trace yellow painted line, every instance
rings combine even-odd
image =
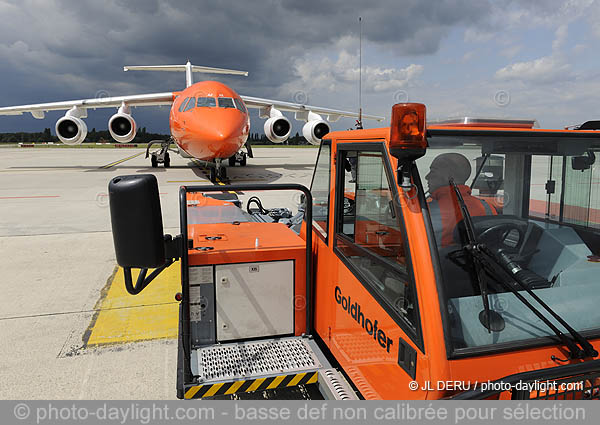
[[[124,158],[120,160],[107,164],[98,168],[103,169],[104,169],[112,167],[121,163],[129,160],[139,156],[143,154],[145,152],[140,152],[138,153],[133,155],[129,157]]]
[[[196,394],[203,386],[196,386],[191,388],[186,392],[185,397],[186,399],[190,399],[194,397]]]
[[[238,381],[232,384],[232,386],[223,394],[227,395],[235,393],[246,381]]]
[[[282,376],[277,376],[267,387],[267,389],[270,389],[277,388],[282,381],[286,378],[286,375],[280,375]]]
[[[258,387],[259,389],[260,385],[268,378],[258,378],[250,385],[246,391],[246,392],[250,392],[255,391]]]
[[[301,379],[307,374],[305,373],[298,373],[287,385],[288,387],[292,386],[296,386]]]
[[[87,344],[92,345],[130,342],[163,338],[176,338],[178,330],[178,309],[179,305],[174,298],[175,294],[181,290],[180,269],[180,264],[176,262],[164,271],[147,287],[139,294],[134,296],[126,292],[122,268],[118,270],[109,286],[106,296],[101,302],[98,313],[92,321],[90,328],[90,334]],[[135,283],[139,270],[134,270],[132,274]]]
[[[208,181],[208,179],[204,179],[202,180],[178,180],[174,181],[172,180],[168,180],[167,183],[202,183]]]
[[[214,384],[203,396],[203,398],[212,396],[217,393],[217,392],[224,384],[225,383],[221,383],[219,384]]]
[[[315,372],[311,378],[307,381],[307,385],[308,384],[316,383],[318,380],[318,373]]]

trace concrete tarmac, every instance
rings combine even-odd
[[[140,341],[88,345],[94,338],[94,327],[101,315],[121,307],[134,315],[151,311],[147,300],[131,297],[129,306],[115,307],[115,301],[107,298],[114,276],[116,264],[109,217],[107,186],[110,178],[125,174],[154,173],[158,178],[165,232],[173,234],[179,233],[178,189],[180,185],[209,184],[207,170],[191,161],[172,153],[170,169],[151,168],[141,149],[101,149],[1,148],[0,153],[0,283],[0,353],[0,399],[175,399],[176,340],[169,337]],[[318,149],[254,148],[255,158],[249,159],[246,167],[228,168],[229,182],[299,183],[309,186]],[[266,207],[291,206],[297,198],[293,194],[261,196]]]

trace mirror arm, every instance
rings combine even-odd
[[[128,292],[133,295],[137,295],[155,279],[160,273],[171,265],[181,257],[182,249],[182,236],[179,235],[174,238],[169,235],[164,235],[166,259],[166,263],[157,268],[147,277],[146,276],[148,268],[141,269],[134,287],[133,283],[131,267],[123,267],[124,274],[125,286]]]
[[[402,188],[404,192],[408,192],[412,189],[413,185],[411,178],[411,169],[413,161],[409,159],[398,159],[397,179],[400,187]]]

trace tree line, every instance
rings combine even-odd
[[[45,128],[43,132],[26,132],[0,133],[0,143],[45,143],[49,142],[60,143],[59,138],[52,134],[50,128]],[[137,132],[135,138],[129,143],[144,144],[154,140],[167,140],[171,135],[147,132],[145,127],[141,127]],[[93,127],[88,133],[83,143],[115,143],[108,130],[98,131]],[[250,133],[248,139],[252,145],[257,145],[274,144],[268,140],[264,134],[256,133]],[[283,143],[286,145],[305,145],[309,143],[296,132],[296,134]]]

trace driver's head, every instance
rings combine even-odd
[[[452,177],[457,185],[461,184],[465,184],[471,173],[471,166],[469,161],[464,155],[456,153],[445,153],[437,156],[431,164],[429,173],[425,177],[428,184],[428,190],[431,193],[443,186],[448,186],[450,177]]]

